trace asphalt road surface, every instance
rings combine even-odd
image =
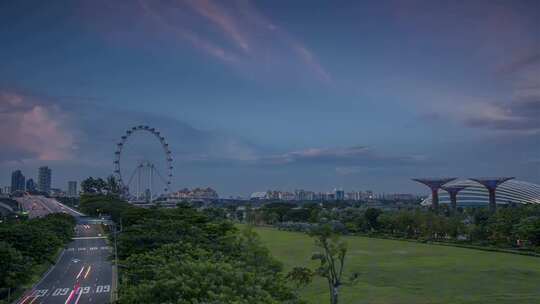
[[[30,195],[28,196],[24,196],[16,199],[21,205],[23,209],[28,212],[30,218],[42,217],[50,213],[67,213],[72,215],[76,217],[82,215],[82,214],[60,203],[52,198],[47,198],[43,196],[38,196]]]
[[[112,266],[109,258],[112,249],[108,245],[99,225],[77,224],[76,229],[76,237],[61,254],[59,261],[44,276],[39,283],[35,285],[33,289],[28,291],[19,301],[20,304],[50,303],[69,304],[96,303],[110,303],[112,290]]]
[[[17,303],[21,304],[54,303],[66,304],[91,303],[110,303],[113,290],[112,281],[112,264],[109,260],[112,251],[102,230],[102,226],[98,224],[92,224],[92,219],[84,218],[82,214],[52,199],[41,196],[26,196],[17,199],[25,210],[29,212],[29,217],[33,218],[45,216],[50,213],[67,213],[73,215],[77,220],[74,238],[61,253],[58,261],[42,278],[35,286],[21,297]]]

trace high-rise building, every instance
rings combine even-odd
[[[40,192],[44,192],[48,193],[50,191],[51,187],[51,176],[52,174],[51,169],[46,166],[39,168],[38,177],[38,189]]]
[[[77,197],[77,182],[75,181],[69,181],[68,184],[68,196],[71,197]]]
[[[364,195],[363,192],[359,191],[354,191],[346,194],[346,198],[349,200],[358,201],[362,201],[364,199]]]
[[[297,189],[294,194],[295,196],[295,200],[299,201],[303,201],[307,200],[307,194],[305,190],[301,189]]]
[[[17,171],[12,172],[11,181],[11,191],[13,192],[20,191],[24,191],[25,189],[25,178],[21,171],[19,170],[15,170]]]
[[[339,201],[343,201],[345,198],[345,193],[343,189],[336,189],[334,190],[335,200]]]
[[[36,185],[33,179],[31,178],[29,178],[26,182],[26,191],[36,191]]]

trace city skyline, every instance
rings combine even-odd
[[[38,168],[36,178],[38,180],[38,184],[34,183],[34,178],[30,177],[26,178],[22,171],[18,169],[13,171],[11,174],[11,186],[4,186],[0,185],[0,189],[6,188],[10,188],[9,192],[20,191],[41,191],[39,188],[40,173],[48,176],[42,179],[47,179],[41,183],[48,183],[49,192],[52,190],[62,190],[68,197],[77,196],[78,183],[83,181],[79,181],[67,180],[67,186],[52,186],[52,169],[45,166]],[[343,192],[343,195],[355,194],[358,195],[362,194],[375,197],[383,197],[386,195],[400,195],[400,193],[395,193],[389,192],[375,193],[368,189],[364,189],[360,190],[359,188],[351,189],[344,189],[341,187],[330,189],[326,189],[310,190],[298,188],[284,189],[268,189],[265,193],[270,192],[291,194],[298,195],[298,191],[316,195],[336,193],[336,191]],[[184,186],[180,186],[172,189],[169,194],[170,195],[174,196],[175,193],[190,190]],[[247,193],[245,193],[237,197],[248,198],[252,194],[258,191],[255,189]],[[211,186],[198,186],[192,189],[207,189],[214,191]],[[295,197],[295,200],[302,200],[302,198]],[[14,187],[14,183],[18,184],[20,186]],[[412,193],[401,193],[407,195]],[[223,196],[220,198],[228,198]],[[359,200],[358,198],[354,200]]]
[[[339,6],[322,0],[275,3],[256,1],[200,1],[107,3],[103,1],[59,1],[54,4],[22,2],[0,4],[0,26],[11,30],[0,32],[0,66],[0,143],[4,148],[0,153],[0,185],[10,185],[10,173],[18,168],[37,181],[37,167],[46,166],[54,170],[53,188],[64,188],[69,181],[80,181],[89,176],[102,177],[112,174],[115,146],[126,129],[143,123],[159,129],[169,141],[175,168],[172,189],[210,185],[225,197],[272,189],[371,189],[376,192],[425,194],[429,191],[409,179],[424,176],[511,176],[540,185],[540,5],[531,1],[481,1],[452,3],[446,1],[378,2],[342,1]]]

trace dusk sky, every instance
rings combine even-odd
[[[175,161],[173,188],[212,186],[221,196],[242,195],[270,189],[329,191],[338,186],[348,190],[425,193],[428,189],[409,180],[413,177],[432,176],[470,177],[507,175],[540,184],[540,1],[217,1],[207,0],[147,1],[0,1],[0,185],[9,185],[12,170],[21,169],[26,176],[36,178],[38,166],[47,165],[53,169],[53,187],[67,188],[67,181],[112,174],[115,145],[126,129],[142,123],[159,129],[169,142]],[[153,158],[158,151],[155,138],[134,137],[145,157]]]

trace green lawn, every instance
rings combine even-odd
[[[341,292],[341,303],[490,303],[540,303],[540,258],[503,253],[491,252],[445,246],[432,245],[409,242],[358,237],[346,237],[349,248],[345,267],[348,273],[357,272],[361,274],[360,282],[353,286],[345,286]],[[295,266],[314,266],[310,258],[314,248],[312,239],[303,233],[284,232],[269,228],[254,228],[264,243],[276,258],[284,263],[286,271]],[[310,303],[328,303],[328,292],[326,282],[319,278],[301,292],[304,297]]]

